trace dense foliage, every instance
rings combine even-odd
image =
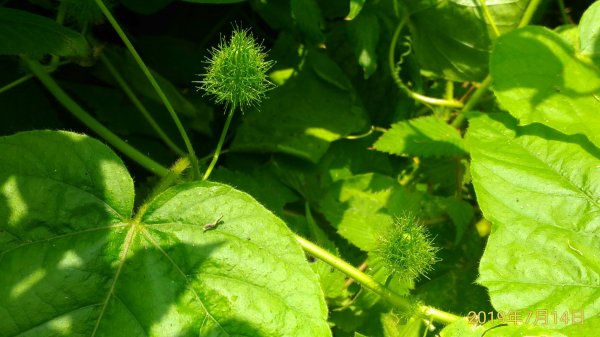
[[[0,11],[0,336],[390,336],[495,337],[518,336],[587,337],[599,334],[600,323],[600,1],[479,0],[3,0]]]

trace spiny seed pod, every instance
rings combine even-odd
[[[217,48],[212,48],[210,57],[206,61],[208,65],[202,81],[195,81],[203,85],[199,88],[214,96],[216,103],[230,105],[234,109],[239,107],[242,111],[247,107],[256,105],[265,97],[265,93],[273,87],[272,83],[268,81],[266,73],[273,65],[274,61],[267,61],[263,46],[257,43],[249,31],[235,27],[228,44],[223,37]]]
[[[432,245],[432,241],[422,224],[412,215],[408,214],[400,217],[396,217],[391,225],[383,230],[379,238],[377,248],[373,251],[374,257],[380,259],[392,273],[406,280],[412,280],[416,279],[421,275],[425,276],[427,272],[431,270],[434,263],[437,262],[436,253],[439,250]]]

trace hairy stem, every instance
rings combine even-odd
[[[24,58],[25,62],[33,73],[53,96],[71,113],[84,124],[125,155],[153,173],[160,176],[164,176],[170,171],[161,165],[134,148],[95,119],[89,114],[68,95],[45,70],[42,65],[35,61]]]
[[[455,99],[449,100],[429,97],[415,92],[409,89],[402,81],[399,75],[399,68],[395,62],[395,51],[398,39],[407,19],[405,18],[400,22],[395,31],[390,46],[388,58],[391,75],[399,89],[406,93],[410,97],[419,102],[426,104],[448,107],[460,108],[464,105]]]
[[[218,142],[217,147],[213,155],[212,161],[210,163],[202,179],[205,180],[209,177],[216,164],[220,154],[222,146],[224,142],[226,134],[230,125],[232,118],[234,114],[235,106],[231,104],[227,118]]]
[[[185,152],[182,150],[169,138],[139,99],[115,67],[108,57],[104,54],[100,54],[99,58],[113,76],[125,94],[153,128],[168,147],[180,156],[184,156]]]
[[[151,84],[157,93],[159,97],[168,111],[184,141],[191,161],[193,171],[192,172],[195,179],[199,176],[199,167],[195,152],[188,136],[172,105],[161,88],[149,69],[145,64],[121,27],[103,2],[103,0],[95,0],[96,3],[113,28],[117,33]]]
[[[297,235],[296,234],[295,238],[305,251],[316,257],[342,272],[385,299],[398,308],[404,311],[410,312],[413,308],[409,300],[397,294],[375,280],[368,275],[341,259],[311,242]],[[417,314],[429,318],[448,324],[460,319],[460,317],[450,313],[445,312],[429,306],[420,305],[417,309]]]

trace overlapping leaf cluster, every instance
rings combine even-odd
[[[600,153],[600,64],[599,1],[584,9],[572,3],[562,19],[526,0],[313,1],[279,0],[123,0],[107,2],[186,128],[202,164],[212,154],[223,116],[213,113],[215,103],[245,110],[233,120],[220,161],[209,182],[192,181],[182,165],[166,170],[184,154],[178,133],[136,57],[107,32],[112,26],[101,20],[94,1],[7,1],[0,8],[0,271],[0,335],[71,336],[389,336],[590,336],[599,331]],[[301,235],[355,266],[391,293],[406,297],[405,311],[324,262],[303,254],[293,236]],[[121,152],[124,162],[109,147],[85,135],[62,131],[29,131],[36,129],[65,129],[92,134],[91,125],[71,117],[63,96],[114,134],[95,134],[109,144],[117,136],[162,167],[167,177],[159,181],[127,152]],[[545,310],[549,313],[548,324],[509,324],[496,320],[475,325],[465,317],[443,328],[440,316],[418,316],[427,306],[466,317],[470,311],[519,314],[522,320]],[[38,82],[24,65],[34,62],[61,88],[62,100],[44,81]],[[517,28],[529,16],[551,26]],[[214,100],[192,89],[199,73],[205,73],[201,84]],[[550,30],[562,21],[579,22]],[[581,311],[585,324],[575,321]]]

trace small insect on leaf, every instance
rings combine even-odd
[[[223,215],[221,214],[218,219],[211,223],[205,224],[203,227],[203,232],[205,232],[209,230],[211,230],[217,227],[222,221]]]

